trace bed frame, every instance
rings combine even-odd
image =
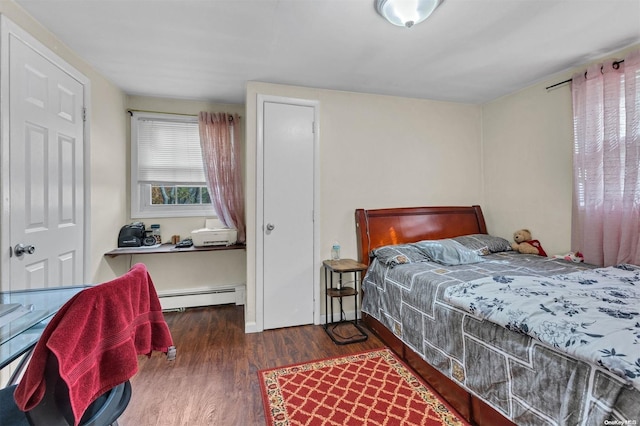
[[[368,266],[370,251],[381,246],[414,242],[427,239],[439,239],[478,233],[486,234],[487,230],[482,211],[479,205],[468,206],[392,208],[388,209],[356,210],[355,215],[359,260]],[[473,424],[482,425],[514,425],[490,406],[461,387],[425,361],[408,347],[380,322],[363,312],[363,320],[374,333],[444,397],[460,414]]]

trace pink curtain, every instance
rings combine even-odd
[[[223,113],[217,113],[199,112],[199,128],[203,159],[208,188],[212,201],[214,209],[219,219],[228,227],[238,229],[238,242],[245,242],[245,220],[243,187],[240,158],[241,153],[239,141],[239,116]]]
[[[586,262],[606,266],[622,263],[640,264],[640,84],[640,49],[630,54],[621,62],[610,61],[590,67],[586,72],[574,75],[572,79],[572,87],[574,126],[574,185],[572,235],[572,249],[583,253]]]

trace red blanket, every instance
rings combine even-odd
[[[50,321],[34,350],[33,356],[25,373],[16,390],[14,397],[21,410],[28,411],[39,403],[45,393],[44,372],[47,357],[50,350],[57,357],[61,376],[67,384],[76,425],[88,406],[103,393],[132,377],[138,370],[137,355],[142,354],[150,355],[154,350],[166,353],[173,344],[171,335],[162,313],[158,297],[145,265],[136,263],[127,274],[110,282],[83,290],[67,302]]]

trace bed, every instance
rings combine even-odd
[[[609,274],[592,265],[517,253],[501,246],[506,240],[489,235],[480,206],[447,207],[443,206],[364,210],[359,208],[355,213],[359,260],[369,266],[363,282],[362,316],[365,323],[470,422],[478,425],[635,424],[640,420],[640,318],[638,306],[625,307],[625,317],[612,322],[631,324],[622,330],[631,339],[624,339],[625,351],[598,351],[599,360],[590,362],[564,348],[527,335],[527,324],[494,323],[491,315],[483,312],[477,301],[490,300],[476,294],[483,280],[495,283],[497,276],[525,281],[517,290],[527,293],[532,303],[546,308],[526,280],[532,280],[559,292],[566,282],[554,282],[583,274]],[[425,246],[430,249],[432,240],[443,240],[457,248],[464,242],[465,249],[456,252],[461,261],[433,262],[437,257],[419,258]],[[632,276],[627,286],[633,291],[640,275],[640,268],[629,265],[613,272]],[[618,355],[624,355],[632,361],[619,371],[601,361],[618,360]],[[498,292],[507,287],[516,289],[518,281],[497,285]],[[547,315],[558,316],[549,309],[538,309]],[[473,299],[471,306],[464,305],[464,297]],[[503,309],[486,302],[501,314]],[[472,251],[467,262],[467,249]],[[476,262],[474,254],[482,257]]]

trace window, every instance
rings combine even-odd
[[[210,216],[214,213],[206,184],[199,135],[197,116],[190,116],[154,113],[133,112],[131,122],[131,159],[131,218],[162,217]]]
[[[574,126],[574,203],[572,217],[572,247],[581,251],[586,262],[602,266],[609,266],[623,263],[638,264],[640,260],[640,177],[639,171],[640,157],[640,127],[638,121],[640,109],[640,50],[634,50],[623,61],[608,60],[602,63],[589,66],[585,74],[577,72],[572,78],[572,91]]]

